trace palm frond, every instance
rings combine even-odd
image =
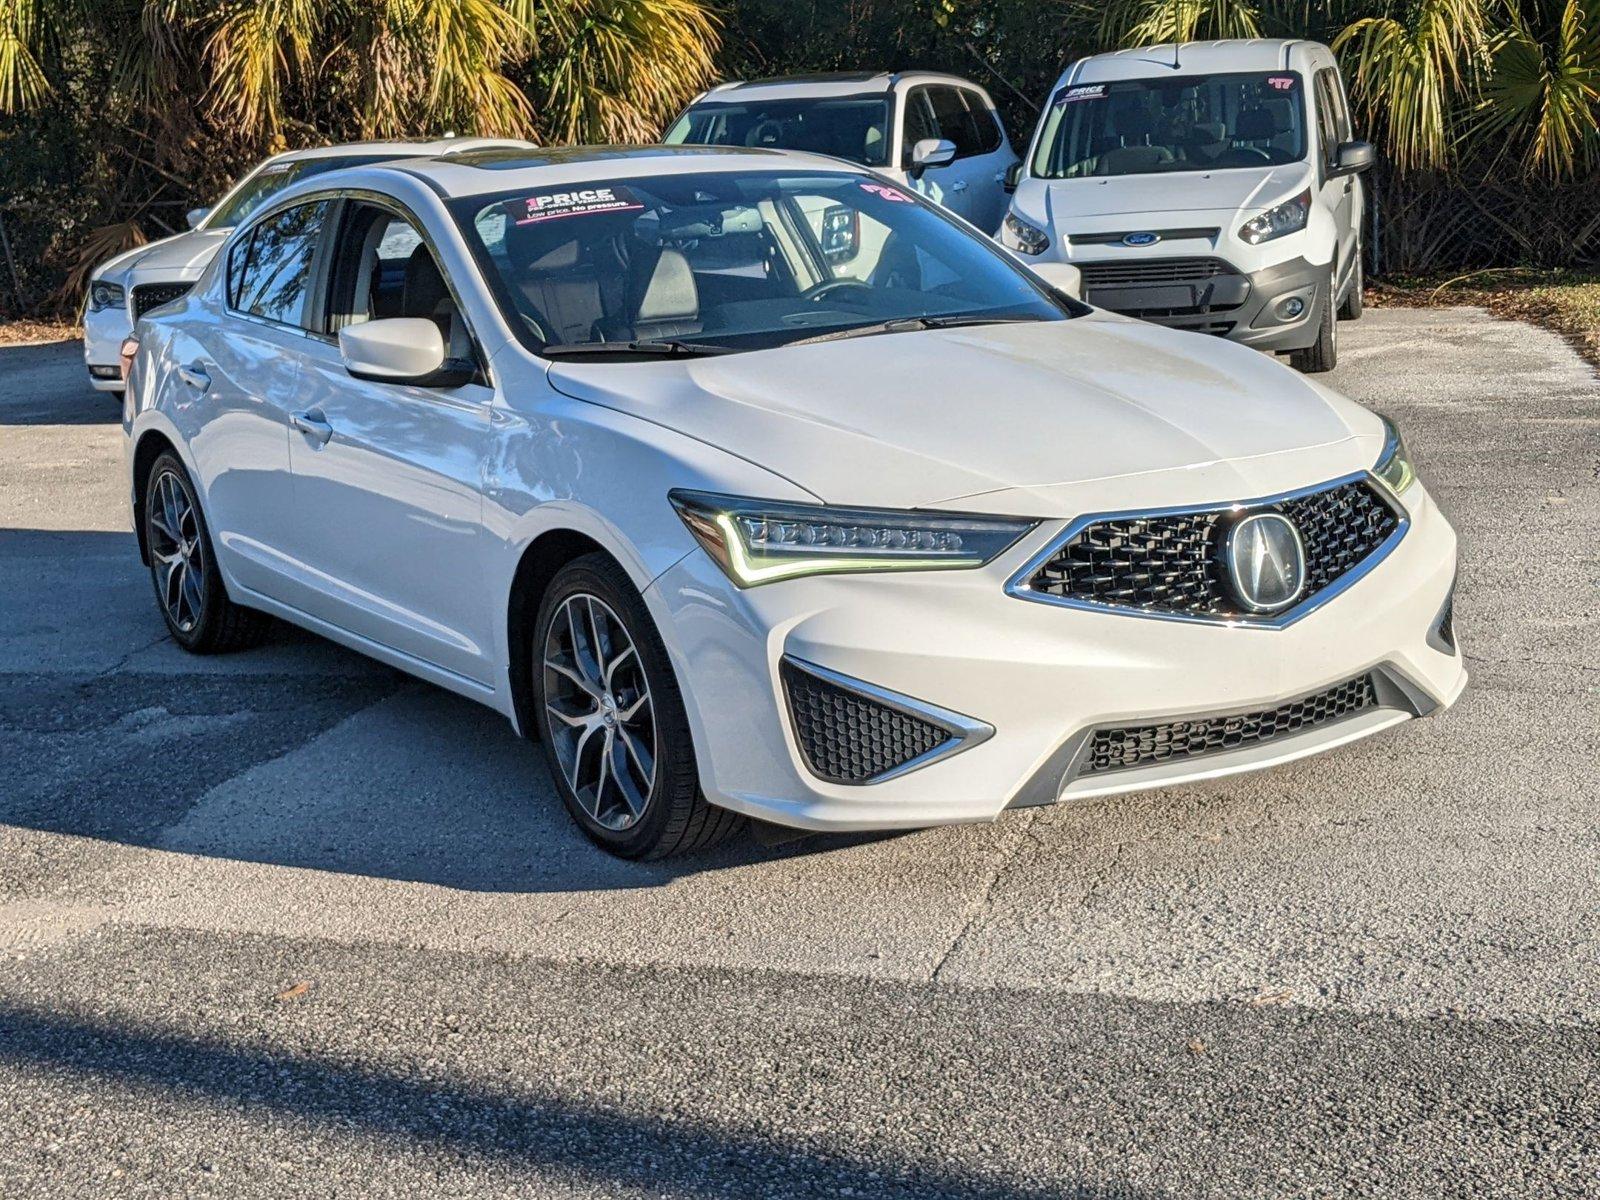
[[[1531,172],[1559,178],[1595,166],[1600,159],[1600,5],[1572,0],[1558,0],[1553,4],[1531,4],[1512,10],[1510,26],[1494,41],[1491,72],[1483,88],[1483,96],[1475,110],[1474,135],[1486,141],[1505,137],[1510,145],[1520,147],[1524,165]]]
[[[40,44],[46,31],[39,0],[0,0],[0,112],[14,112],[40,103],[52,90],[39,60]]]
[[[1098,15],[1100,43],[1107,47],[1177,43],[1213,38],[1244,38],[1261,36],[1261,13],[1256,6],[1236,0],[1113,0],[1103,4],[1080,0],[1079,9]]]

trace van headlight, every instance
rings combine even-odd
[[[89,302],[91,310],[98,311],[113,307],[121,307],[125,301],[125,291],[121,285],[104,281],[93,281],[89,289]]]
[[[1416,470],[1402,437],[1394,423],[1389,418],[1379,414],[1383,422],[1386,436],[1385,445],[1378,461],[1373,468],[1373,473],[1397,498],[1418,481]]]
[[[749,587],[800,576],[837,573],[978,568],[993,560],[1039,523],[1035,520],[897,510],[834,507],[746,498],[674,489],[668,498],[694,537],[737,586]]]
[[[1036,256],[1045,252],[1050,246],[1050,238],[1046,232],[1020,218],[1013,212],[1008,212],[1003,220],[1001,244],[1025,254]]]
[[[1311,193],[1308,189],[1300,194],[1250,219],[1238,231],[1239,238],[1249,244],[1255,245],[1305,229],[1311,205]]]

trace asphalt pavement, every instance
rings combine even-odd
[[[1341,330],[1342,367],[1325,381],[1397,419],[1463,543],[1456,616],[1473,681],[1454,710],[1312,760],[1214,783],[1013,813],[992,825],[762,847],[748,841],[668,865],[621,864],[596,853],[570,826],[535,754],[494,714],[286,627],[259,650],[220,659],[188,658],[166,639],[128,527],[117,409],[86,386],[76,345],[0,348],[0,1173],[6,1196],[1045,1197],[1600,1197],[1600,380],[1552,333],[1455,310],[1376,310]]]

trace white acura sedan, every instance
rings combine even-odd
[[[236,230],[192,293],[143,323],[125,408],[135,526],[171,636],[196,653],[249,645],[276,615],[499,710],[544,747],[558,791],[581,828],[615,854],[651,857],[708,846],[748,817],[805,829],[873,829],[992,819],[1006,809],[1220,776],[1320,752],[1453,703],[1466,682],[1450,616],[1457,543],[1388,422],[1250,349],[1084,307],[966,226],[870,171],[807,155],[741,150],[652,148],[473,153],[336,172],[285,191]]]

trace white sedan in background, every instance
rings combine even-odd
[[[119,356],[121,345],[142,315],[187,293],[233,227],[291,183],[343,167],[371,164],[401,157],[427,157],[493,146],[532,147],[528,142],[478,138],[447,138],[430,141],[357,143],[290,151],[268,158],[241,179],[214,207],[191,210],[187,215],[190,230],[125,251],[95,268],[89,279],[83,322],[85,363],[93,386],[100,391],[122,392],[124,386]]]
[[[1451,616],[1457,542],[1389,422],[1253,351],[1086,308],[946,213],[870,171],[799,153],[666,148],[472,153],[339,172],[286,190],[239,228],[191,294],[144,321],[125,406],[134,523],[171,636],[196,653],[249,645],[272,613],[496,709],[544,746],[558,794],[589,837],[620,856],[656,856],[708,846],[750,817],[806,829],[873,829],[992,819],[1007,809],[1219,776],[1320,752],[1452,704],[1466,683]]]

